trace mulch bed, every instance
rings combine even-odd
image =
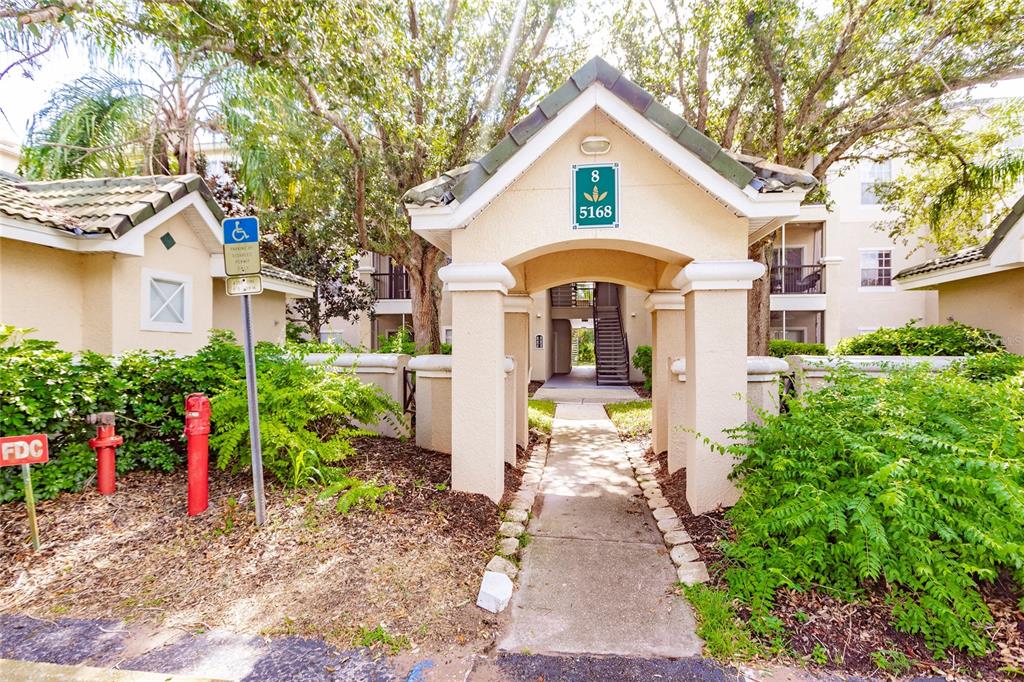
[[[881,675],[871,655],[881,648],[905,653],[914,663],[910,675],[941,675],[950,679],[1021,680],[1020,676],[999,670],[1008,667],[1019,670],[1024,666],[1024,616],[1018,605],[1021,595],[1008,575],[995,583],[983,585],[982,593],[995,619],[989,629],[994,645],[994,651],[987,657],[971,657],[952,650],[946,660],[934,660],[922,637],[899,632],[891,626],[891,612],[885,601],[884,585],[877,585],[852,604],[818,591],[779,591],[774,615],[782,621],[789,647],[797,656],[808,657],[818,644],[825,648],[831,659],[830,665],[819,666],[804,657],[800,662],[811,667],[846,674]],[[680,517],[703,561],[708,564],[712,587],[725,587],[719,542],[734,537],[732,526],[722,510],[699,515],[693,514],[685,498],[686,469],[667,475],[667,453],[655,456],[648,437],[640,439],[646,447],[645,459],[657,467],[659,483],[665,496]],[[738,614],[746,621],[750,611],[740,607]]]
[[[638,396],[639,398],[644,399],[651,399],[652,395],[652,391],[645,387],[644,383],[631,383],[630,386]]]
[[[528,387],[528,394],[531,398],[536,391],[542,387],[545,382],[543,381],[530,381]]]
[[[28,546],[24,505],[0,505],[0,612],[45,618],[68,617],[111,618],[189,629],[220,627],[252,634],[297,634],[323,637],[333,644],[351,645],[360,629],[384,625],[387,632],[431,649],[488,642],[494,635],[495,621],[473,605],[482,568],[493,551],[498,524],[498,507],[485,497],[450,490],[450,457],[390,438],[362,438],[354,442],[358,454],[348,461],[353,475],[397,488],[381,500],[378,510],[357,509],[344,516],[335,511],[333,500],[319,501],[314,493],[267,484],[267,524],[262,530],[255,527],[249,474],[211,473],[210,510],[190,520],[185,513],[186,473],[138,472],[119,477],[117,494],[105,498],[91,489],[38,503],[42,550],[35,554]]]

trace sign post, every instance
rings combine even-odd
[[[257,527],[265,524],[265,500],[262,455],[259,421],[258,398],[253,336],[251,295],[261,293],[261,262],[259,248],[259,226],[257,217],[226,218],[223,223],[225,273],[229,276],[226,285],[228,295],[241,295],[243,338],[254,493]]]
[[[25,499],[32,544],[34,550],[38,550],[40,546],[33,489],[31,479],[30,464],[39,463],[46,463],[48,459],[48,440],[45,434],[28,435],[0,438],[0,466],[20,465],[23,480]]]

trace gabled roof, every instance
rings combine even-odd
[[[729,152],[691,126],[683,119],[655,100],[653,95],[631,81],[600,57],[595,57],[578,70],[561,86],[542,100],[533,111],[515,125],[502,140],[478,160],[447,172],[406,192],[403,198],[405,204],[413,206],[441,206],[457,201],[462,203],[486,182],[535,135],[557,116],[560,111],[594,83],[600,83],[610,92],[664,131],[677,143],[697,156],[717,173],[740,189],[750,187],[759,192],[778,192],[794,187],[809,189],[819,184],[812,175],[800,169],[767,162],[761,158]]]
[[[895,279],[903,279],[911,277],[950,269],[970,263],[983,261],[989,258],[995,250],[1002,242],[1013,227],[1017,225],[1024,213],[1024,194],[1015,203],[1009,212],[998,225],[992,236],[986,244],[982,246],[965,249],[953,254],[930,260],[923,263],[906,268],[895,275]]]
[[[215,217],[221,220],[223,212],[205,182],[196,174],[173,176],[138,176],[115,178],[91,178],[50,181],[28,181],[10,174],[3,174],[0,178],[0,213],[16,218],[77,234],[108,235],[116,239],[191,192],[198,192]]]

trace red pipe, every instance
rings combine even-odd
[[[95,450],[97,455],[97,482],[99,494],[108,495],[113,494],[116,490],[116,447],[123,444],[123,437],[116,435],[115,418],[113,413],[100,413],[87,416],[87,422],[91,424],[97,424],[97,436],[89,441],[89,446]]]
[[[187,497],[188,515],[193,516],[200,514],[208,508],[208,445],[210,429],[210,401],[203,393],[195,393],[188,396],[185,403],[185,427],[184,432],[187,438],[187,453],[188,475]]]

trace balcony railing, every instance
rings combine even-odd
[[[771,294],[824,294],[824,267],[820,265],[811,265],[787,266],[772,266],[770,275]]]
[[[376,273],[372,275],[377,299],[380,300],[389,299],[407,299],[411,298],[408,274],[404,271],[396,271],[388,273]]]
[[[574,283],[551,288],[550,293],[551,306],[563,308],[584,307],[592,307],[594,299],[594,283],[589,282],[585,283]]]

